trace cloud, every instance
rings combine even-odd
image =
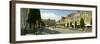
[[[57,21],[61,19],[61,16],[59,16],[54,13],[50,13],[46,12],[48,13],[41,13],[41,18],[44,19],[52,19]]]

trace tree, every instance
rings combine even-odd
[[[41,25],[44,26],[45,26],[45,24],[42,20],[41,22]]]
[[[42,21],[46,24],[45,25],[51,26],[55,26],[56,25],[56,21],[51,19],[46,19]]]
[[[41,24],[40,23],[39,21],[41,21],[40,10],[38,9],[30,9],[29,12],[28,16],[27,23],[29,23],[30,30],[31,29],[32,29],[34,34],[36,34],[37,31],[36,26],[37,25]],[[37,24],[37,22],[38,22],[38,23]]]
[[[77,22],[75,20],[75,27],[77,27]]]
[[[72,22],[70,22],[70,26],[73,27],[72,24]]]
[[[92,18],[90,24],[92,25]]]
[[[69,27],[69,23],[67,23],[67,27]]]
[[[82,17],[80,20],[80,24],[81,28],[83,28],[85,24],[84,21],[84,19]]]

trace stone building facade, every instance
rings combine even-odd
[[[76,24],[79,28],[80,26],[80,19],[83,18],[84,20],[85,26],[91,26],[92,24],[91,25],[92,21],[92,11],[77,11],[77,12],[69,14],[70,15],[64,16],[63,16],[61,20],[60,20],[56,23],[56,27],[67,28],[67,27],[71,27],[72,26],[70,25],[71,23],[74,28],[75,26],[75,22],[78,24]]]

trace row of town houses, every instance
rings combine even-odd
[[[60,20],[56,23],[56,27],[66,28],[67,27],[71,27],[70,24],[71,22],[73,26],[74,28],[75,26],[75,22],[77,22],[77,26],[80,27],[80,18],[83,18],[84,20],[85,26],[90,26],[91,27],[92,26],[91,21],[92,23],[92,11],[77,11],[77,12],[69,14],[70,15],[64,16],[60,19],[62,20]]]

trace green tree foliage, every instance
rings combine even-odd
[[[92,25],[92,18],[90,24]]]
[[[67,27],[69,27],[69,23],[67,23]]]
[[[45,24],[42,20],[40,25],[45,26]]]
[[[70,26],[72,27],[72,22],[70,22]]]
[[[45,25],[51,26],[55,26],[56,25],[56,21],[51,19],[46,19],[48,20],[44,20],[42,21],[46,24]]]
[[[82,17],[80,20],[80,24],[81,28],[84,27],[85,23],[84,24],[84,19]]]
[[[27,22],[32,24],[36,24],[36,21],[40,21],[41,20],[40,11],[39,9],[30,9],[30,12],[29,13]]]
[[[77,27],[77,22],[75,20],[75,27]]]
[[[40,11],[39,9],[30,9],[29,12],[28,16],[27,23],[29,23],[30,27],[31,30],[32,28],[34,35],[36,31],[36,25],[38,25],[39,25],[41,20]],[[38,24],[37,23],[38,20]]]

